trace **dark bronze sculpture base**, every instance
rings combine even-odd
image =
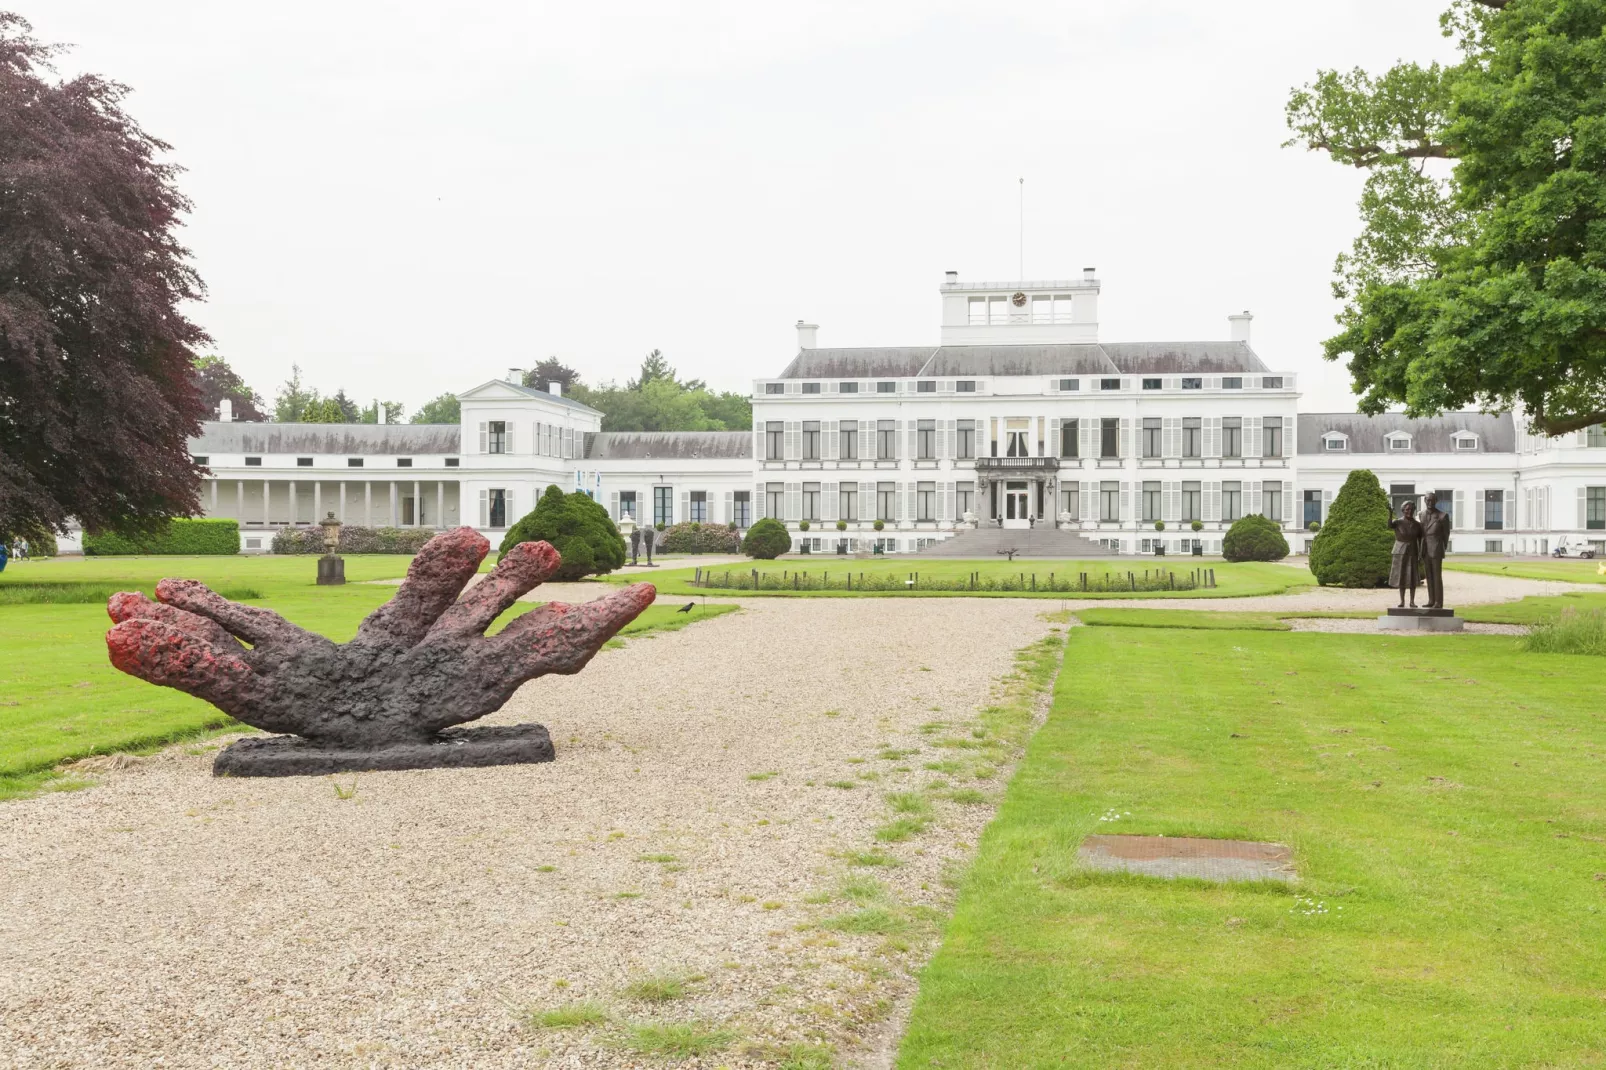
[[[554,761],[555,753],[548,731],[543,725],[531,723],[511,726],[491,726],[443,731],[438,740],[426,742],[407,741],[374,748],[321,744],[296,736],[246,737],[218,753],[213,768],[214,776],[295,776],[353,772],[480,767]]]
[[[1389,607],[1385,615],[1378,617],[1381,631],[1459,632],[1464,630],[1463,621],[1456,617],[1453,608],[1407,607]]]
[[[344,585],[346,581],[344,573],[344,559],[334,555],[325,555],[317,561],[317,585]]]

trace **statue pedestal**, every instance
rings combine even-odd
[[[1393,607],[1378,618],[1380,630],[1432,632],[1460,632],[1464,630],[1464,622],[1455,616],[1453,609],[1405,608]]]
[[[217,753],[213,768],[214,776],[279,777],[436,768],[459,768],[549,762],[556,756],[547,729],[536,722],[516,725],[450,728],[428,741],[399,741],[372,747],[320,743],[294,736],[254,736],[242,738]]]
[[[344,563],[343,558],[330,554],[326,554],[318,559],[316,585],[344,585],[346,581],[344,574]]]

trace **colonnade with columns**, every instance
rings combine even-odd
[[[368,527],[413,527],[442,528],[462,523],[460,482],[456,480],[423,479],[411,480],[298,480],[263,478],[209,477],[203,503],[209,516],[232,517],[243,527],[272,528],[316,524],[331,512],[343,523]]]

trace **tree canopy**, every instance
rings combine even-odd
[[[461,408],[459,400],[455,394],[446,392],[427,402],[414,413],[411,422],[417,424],[458,424],[461,420]]]
[[[1291,141],[1368,172],[1360,203],[1363,230],[1335,265],[1334,294],[1344,301],[1339,333],[1324,343],[1327,360],[1347,356],[1362,412],[1377,413],[1401,404],[1413,416],[1463,407],[1524,408],[1536,429],[1552,436],[1606,421],[1606,0],[1457,0],[1441,18],[1442,32],[1457,39],[1462,59],[1449,65],[1402,63],[1381,75],[1326,70],[1290,96],[1286,111]]]
[[[274,421],[285,423],[377,423],[378,402],[370,402],[365,408],[350,398],[342,387],[330,396],[323,396],[317,388],[306,386],[302,381],[302,373],[298,364],[293,364],[291,376],[279,389],[274,402]],[[402,422],[406,409],[401,402],[385,401],[386,423]]]
[[[209,419],[216,419],[222,399],[228,398],[232,403],[232,418],[238,422],[263,422],[268,418],[262,410],[263,402],[259,394],[252,390],[221,356],[207,355],[194,358],[192,375]]]
[[[555,365],[573,376],[566,385],[567,395],[603,413],[602,431],[672,431],[747,430],[751,428],[751,402],[746,395],[735,392],[712,392],[703,380],[681,380],[676,370],[657,349],[646,355],[637,374],[622,387],[610,382],[594,388],[586,386],[574,372],[551,358],[526,377],[527,385],[540,385],[558,378],[547,365]]]
[[[122,107],[129,88],[89,73],[62,82],[49,76],[57,49],[34,40],[27,21],[0,11],[0,527],[0,542],[43,528],[62,530],[73,516],[89,530],[140,531],[198,511],[201,473],[186,449],[209,410],[194,376],[194,349],[209,339],[183,312],[184,302],[201,300],[205,289],[176,233],[189,203],[176,186],[180,167],[157,160],[172,147],[145,132]]]

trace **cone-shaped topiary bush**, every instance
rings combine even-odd
[[[748,532],[742,544],[742,551],[750,557],[765,559],[773,559],[787,552],[791,546],[790,534],[781,522],[773,518],[763,518],[754,523]]]
[[[1280,560],[1288,555],[1289,549],[1287,542],[1278,524],[1259,514],[1251,514],[1242,517],[1231,525],[1223,540],[1222,551],[1224,559],[1229,562],[1254,561],[1273,561]]]
[[[1330,508],[1328,517],[1311,545],[1309,565],[1320,585],[1369,588],[1385,585],[1390,571],[1393,534],[1389,526],[1390,504],[1377,478],[1370,470],[1358,469],[1350,474]]]
[[[507,531],[498,552],[504,554],[520,542],[547,541],[561,554],[562,564],[553,579],[561,581],[576,580],[588,575],[607,573],[625,564],[626,556],[624,541],[606,509],[582,492],[565,493],[552,484],[542,496],[534,509]]]

